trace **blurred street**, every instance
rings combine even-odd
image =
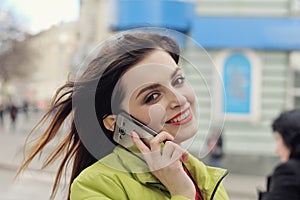
[[[20,113],[17,119],[15,128],[11,126],[8,114],[4,119],[4,126],[0,126],[0,200],[28,200],[33,199],[48,200],[50,195],[54,178],[54,170],[50,168],[42,171],[38,170],[39,166],[37,162],[30,166],[29,169],[20,176],[16,178],[15,177],[17,170],[23,158],[23,146],[26,138],[32,127],[37,123],[41,116],[41,113],[37,112],[31,112],[27,117],[24,113]],[[59,192],[56,199],[64,199],[62,193]]]
[[[38,162],[34,162],[26,172],[16,179],[14,179],[17,169],[22,159],[22,148],[27,135],[31,129],[41,117],[41,113],[37,112],[30,112],[27,118],[22,112],[18,117],[16,127],[10,127],[10,122],[8,116],[4,119],[4,126],[0,126],[0,200],[30,200],[34,199],[45,200],[49,199],[49,193],[50,195],[54,176],[54,169],[52,168],[41,171],[38,170]],[[224,184],[232,200],[256,200],[257,198],[256,191],[257,193],[257,188],[263,189],[265,185],[265,177],[234,174],[229,173],[225,179]],[[63,192],[59,192],[56,199],[66,199]]]

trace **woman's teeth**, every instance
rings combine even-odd
[[[188,110],[179,116],[175,118],[170,120],[170,123],[174,123],[179,122],[185,119],[189,116],[190,112],[190,110]]]

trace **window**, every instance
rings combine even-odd
[[[217,85],[215,91],[215,95],[218,99],[222,99],[221,104],[216,106],[216,110],[220,116],[226,115],[226,119],[233,120],[238,120],[257,121],[259,117],[260,105],[260,89],[261,85],[260,76],[260,62],[258,58],[255,53],[249,50],[238,51],[230,50],[223,50],[220,54],[216,59],[216,63],[223,81],[223,85]]]

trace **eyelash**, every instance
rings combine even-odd
[[[185,77],[180,75],[180,76],[175,79],[172,84],[174,86],[178,85],[182,85],[185,81]],[[178,80],[182,81],[178,83]]]
[[[152,93],[145,98],[145,103],[149,103],[147,104],[151,103],[157,99],[160,95],[160,93],[156,92],[154,92]],[[155,95],[157,95],[157,97],[151,98]]]
[[[151,103],[157,99],[158,97],[159,99],[160,93],[158,92],[154,92],[152,93],[146,97],[144,102],[147,104]],[[177,86],[180,85],[178,86],[182,85],[185,81],[185,77],[180,75],[180,76],[177,77],[172,83],[173,86]],[[152,97],[155,95],[157,95],[157,97]],[[181,82],[178,82],[179,81]]]

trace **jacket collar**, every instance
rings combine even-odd
[[[137,149],[131,149],[135,154],[120,146],[117,146],[114,150],[112,154],[118,158],[114,159],[116,163],[115,167],[119,170],[124,170],[127,172],[131,173],[134,178],[141,183],[146,185],[150,185],[158,188],[165,191],[169,191],[160,182],[150,171],[147,164],[143,159],[142,156]],[[213,191],[218,185],[223,178],[227,174],[227,170],[219,168],[209,167],[190,154],[189,155],[189,162],[184,164],[188,170],[201,191],[202,195],[208,197],[213,193]],[[112,159],[106,158],[110,166],[112,163]],[[104,162],[105,158],[100,161]]]
[[[151,173],[147,164],[144,160],[141,153],[135,148],[130,149],[130,151],[120,146],[117,146],[114,150],[114,152],[119,158],[122,164],[128,171],[128,172],[132,173],[135,178],[140,182],[144,184],[148,184],[149,183],[151,184],[160,183],[158,179]]]

